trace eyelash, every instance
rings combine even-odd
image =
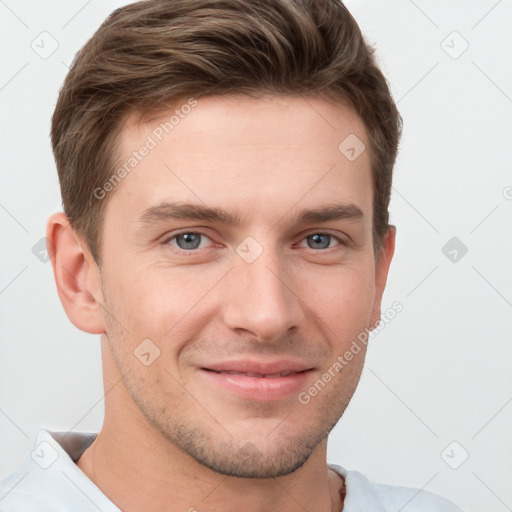
[[[300,241],[304,240],[311,236],[318,234],[328,236],[334,239],[338,242],[338,245],[331,247],[316,250],[311,248],[307,248],[316,253],[326,252],[337,247],[346,245],[346,242],[338,236],[328,232],[320,231],[316,231],[308,234],[302,237]],[[205,233],[201,231],[196,231],[186,230],[181,232],[175,233],[171,236],[166,238],[162,243],[165,245],[171,245],[170,242],[178,237],[178,236],[186,234],[191,234],[200,235],[210,240],[212,239]],[[175,251],[182,254],[187,254],[192,255],[197,253],[200,249],[195,249],[185,250],[180,248],[176,246],[172,246]],[[217,244],[218,247],[220,244]]]

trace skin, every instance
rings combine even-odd
[[[343,413],[356,388],[364,361],[364,349],[306,405],[299,402],[297,392],[276,400],[246,399],[209,381],[199,367],[234,358],[261,361],[289,357],[311,366],[301,391],[307,390],[350,346],[360,332],[375,325],[380,315],[381,300],[394,250],[395,228],[388,229],[380,254],[374,255],[372,235],[372,181],[368,149],[351,163],[337,147],[351,133],[370,147],[363,123],[351,107],[319,98],[269,96],[256,99],[233,96],[199,98],[197,106],[166,136],[108,196],[101,246],[101,268],[95,263],[83,239],[75,233],[62,212],[51,216],[47,231],[58,292],[69,319],[81,330],[101,335],[105,395],[105,421],[99,436],[78,461],[78,467],[123,511],[265,511],[342,510],[341,478],[326,466],[327,435]],[[229,210],[239,215],[239,225],[207,220],[165,218],[148,223],[139,220],[144,211],[163,202],[186,202]],[[122,164],[171,113],[162,112],[149,120],[128,117],[120,137],[119,160]],[[303,224],[297,222],[298,211],[348,203],[361,210],[361,217]],[[146,367],[133,353],[145,338],[159,348],[160,356]],[[244,260],[235,249],[250,235],[263,251],[251,264]],[[205,233],[198,249],[180,250],[177,231]],[[314,233],[332,235],[314,239],[324,243],[310,247]]]

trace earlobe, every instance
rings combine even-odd
[[[47,245],[56,283],[58,294],[66,313],[71,322],[81,330],[93,334],[101,334],[105,332],[102,310],[99,301],[102,297],[100,272],[96,263],[90,254],[83,239],[76,234],[67,217],[64,213],[56,213],[48,220],[46,233]]]
[[[383,238],[382,245],[375,263],[375,293],[374,304],[371,321],[371,327],[375,327],[381,316],[381,303],[387,280],[387,278],[391,262],[394,254],[396,235],[396,227],[391,224]]]

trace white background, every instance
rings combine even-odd
[[[376,51],[404,120],[404,133],[396,169],[391,211],[392,222],[398,226],[397,248],[384,301],[384,309],[399,300],[404,310],[372,340],[362,381],[347,411],[330,438],[329,461],[363,472],[374,481],[425,488],[445,496],[469,511],[512,511],[512,388],[511,383],[512,229],[512,119],[512,1],[350,0],[346,3]],[[99,338],[79,332],[66,318],[55,289],[50,264],[41,262],[31,250],[43,238],[47,216],[61,208],[58,181],[49,141],[50,121],[58,91],[74,55],[111,11],[126,1],[26,1],[4,0],[0,2],[1,63],[0,98],[2,109],[0,216],[2,239],[2,263],[0,267],[1,346],[0,361],[0,476],[13,472],[27,455],[38,429],[98,431],[102,425],[103,407]],[[58,42],[58,49],[45,60],[33,51],[30,44],[45,30]],[[454,236],[469,249],[453,263],[441,249]],[[470,457],[456,470],[448,466],[459,464],[467,452]]]

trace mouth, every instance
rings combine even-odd
[[[270,363],[262,363],[251,361],[231,361],[206,366],[199,368],[200,373],[216,391],[220,390],[236,396],[245,400],[266,401],[282,400],[300,392],[304,389],[314,369],[308,365],[300,362],[286,361],[278,361]]]
[[[265,374],[249,372],[243,372],[234,370],[220,371],[215,370],[207,368],[202,368],[202,370],[207,371],[214,372],[219,374],[234,375],[240,375],[248,377],[257,378],[265,378],[270,379],[282,377],[287,377],[292,375],[309,371],[309,369],[304,370],[300,371],[286,371],[269,374]]]

